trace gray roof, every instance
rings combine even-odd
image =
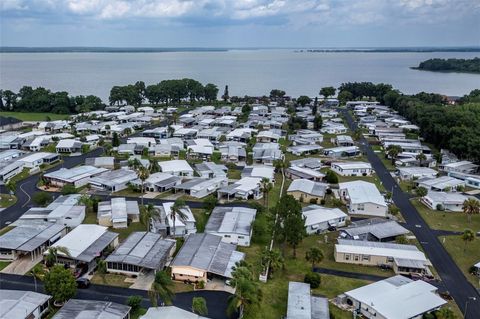
[[[368,219],[347,228],[342,229],[342,231],[353,237],[368,234],[372,235],[379,239],[382,239],[406,234],[410,231],[403,227],[395,221],[391,220],[386,220],[379,218],[374,218],[372,219]]]
[[[98,253],[104,250],[118,235],[117,233],[107,231],[104,233],[92,244],[78,256],[75,259],[80,261],[89,262],[93,260],[94,258],[98,257]]]
[[[162,239],[160,234],[148,232],[133,232],[112,254],[107,257],[106,262],[115,262],[134,265],[154,270],[158,270],[163,268],[169,256],[171,249],[175,246],[175,241],[166,239]]]
[[[305,193],[310,195],[317,196],[324,196],[326,191],[329,186],[328,184],[324,183],[316,182],[308,180],[300,179],[295,179],[290,185],[287,191],[288,192],[293,192],[297,191]]]
[[[330,318],[329,312],[328,301],[326,298],[318,297],[311,297],[310,285],[306,283],[294,282],[289,282],[287,315],[285,319],[326,319]]]
[[[70,299],[53,317],[52,319],[101,319],[124,319],[129,313],[131,308],[128,306],[108,301],[86,300]]]
[[[215,207],[213,210],[205,227],[205,233],[233,233],[241,235],[250,235],[251,231],[251,227],[256,215],[256,211],[255,209],[240,207]]]
[[[66,226],[50,223],[43,224],[38,224],[29,226],[23,225],[14,228],[0,237],[0,248],[31,252],[49,240],[63,230]]]
[[[44,304],[50,297],[49,295],[28,291],[0,289],[0,319],[4,319],[25,318],[40,306]]]
[[[222,237],[204,233],[199,233],[195,234],[190,234],[170,266],[186,266],[210,272],[225,277],[231,277],[231,269],[237,261],[244,259],[244,253],[238,252],[236,250],[236,245],[222,242]]]

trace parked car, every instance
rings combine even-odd
[[[90,285],[90,283],[89,279],[85,278],[79,278],[76,280],[77,286],[77,287],[81,289],[85,289],[89,287]]]
[[[74,271],[74,276],[76,279],[81,277],[83,275],[88,271],[88,265],[80,265],[76,267]]]

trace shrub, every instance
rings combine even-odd
[[[198,289],[204,289],[205,287],[205,283],[203,280],[198,282],[197,283],[196,285]]]
[[[338,184],[338,176],[333,171],[329,170],[326,172],[326,176],[325,178],[328,183],[333,184]]]
[[[142,300],[142,297],[138,295],[132,295],[134,296],[129,296],[127,300],[127,305],[131,307],[132,312],[135,312],[140,308]]]
[[[310,273],[305,274],[304,281],[305,283],[309,283],[312,289],[318,288],[319,287],[321,283],[321,279],[320,274],[314,272],[310,272]]]
[[[62,195],[64,195],[75,194],[76,192],[76,188],[72,185],[67,185],[63,186],[63,187],[61,191]]]
[[[320,203],[323,207],[326,203],[326,200],[324,199],[323,198],[320,202]]]
[[[310,204],[317,204],[318,199],[317,198],[314,198],[310,199]]]
[[[52,201],[52,195],[48,194],[50,193],[40,192],[38,192],[34,194],[32,199],[37,205],[41,206],[45,206]]]
[[[205,298],[201,297],[194,297],[192,300],[192,311],[197,314],[203,316],[208,315],[208,311],[207,304]]]
[[[53,297],[53,300],[60,302],[64,302],[69,299],[75,296],[77,288],[76,284],[75,279],[70,269],[65,269],[64,265],[56,265],[45,275],[44,280],[45,291]]]

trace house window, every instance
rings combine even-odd
[[[230,238],[232,236],[230,235],[224,235],[224,238]]]
[[[242,236],[238,236],[239,239],[244,239],[246,237]]]
[[[350,256],[351,258],[350,254],[345,254],[344,257],[345,260],[350,260]]]
[[[365,261],[370,261],[370,255],[362,255],[362,260]]]
[[[354,261],[359,261],[359,255],[354,255]]]
[[[365,210],[365,205],[363,204],[358,204],[357,206],[357,210],[363,210],[361,211]]]
[[[387,257],[387,262],[393,262],[394,260],[394,258],[392,257]]]

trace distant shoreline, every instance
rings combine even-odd
[[[237,50],[292,50],[297,53],[346,53],[351,52],[355,53],[359,52],[368,53],[420,53],[443,52],[480,52],[480,47],[412,47],[370,48],[366,47],[362,48],[308,48],[268,47],[262,48],[258,47],[228,48],[202,48],[198,47],[172,48],[157,48],[101,47],[5,47],[0,47],[0,53],[161,53],[184,52],[225,52]]]
[[[474,74],[479,75],[480,73],[480,72],[459,71],[457,70],[434,70],[424,69],[417,67],[410,67],[410,69],[414,70],[431,72],[440,73],[457,73]]]

